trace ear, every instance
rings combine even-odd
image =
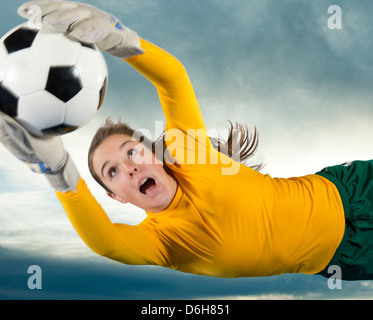
[[[125,201],[121,198],[115,194],[110,192],[107,192],[107,194],[109,197],[122,203],[127,203],[127,201]]]

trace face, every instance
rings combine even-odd
[[[157,159],[151,150],[147,148],[141,143],[132,140],[130,136],[123,134],[114,134],[105,139],[101,145],[96,149],[93,155],[93,168],[102,181],[112,192],[107,194],[112,198],[124,203],[128,202],[147,211],[156,213],[162,211],[168,207],[175,195],[177,187],[177,182],[164,170],[162,162]]]

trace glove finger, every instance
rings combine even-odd
[[[114,48],[120,45],[122,41],[123,40],[121,35],[117,33],[113,32],[114,33],[110,33],[100,41],[96,42],[97,47],[101,50],[106,51],[114,47]]]
[[[102,39],[106,38],[111,30],[110,25],[106,20],[102,19],[95,17],[90,17],[86,19],[77,21],[71,25],[69,30],[69,34],[73,37],[87,43],[95,43],[102,40]],[[101,24],[99,20],[104,20]]]
[[[27,163],[33,172],[45,173],[54,172],[60,169],[66,163],[66,154],[60,137],[56,136],[49,136],[37,138],[33,137],[15,120],[5,114],[0,113],[0,142],[15,156],[19,159]]]
[[[79,19],[83,19],[90,15],[89,12],[89,6],[84,5],[80,5],[76,3],[68,1],[60,1],[41,0],[35,1],[28,2],[22,5],[18,10],[18,14],[23,17],[28,19],[38,14],[41,16],[44,28],[52,27],[52,31],[62,32],[66,32],[71,24]]]
[[[35,14],[35,11],[31,10],[37,7],[42,17],[43,17],[55,11],[60,8],[68,8],[66,7],[73,8],[77,6],[73,2],[59,1],[59,2],[47,0],[39,0],[37,1],[33,1],[27,2],[20,6],[17,11],[19,15],[27,19],[31,17],[31,16]]]
[[[78,21],[70,26],[70,33],[73,38],[78,39],[84,42],[91,43],[95,43],[100,50],[106,50],[118,46],[122,41],[123,35],[122,33],[125,28],[126,27],[122,26],[118,19],[111,15],[103,12],[96,8],[93,12],[92,16],[84,20]]]
[[[15,122],[15,120],[5,114],[1,114],[0,119],[0,140],[3,145],[14,155],[21,160],[25,161],[38,162],[39,160],[35,155],[32,149],[31,144],[26,135],[23,128]]]
[[[43,23],[49,26],[51,26],[59,32],[65,32],[69,30],[70,26],[79,21],[83,21],[91,16],[90,11],[83,7],[78,7],[73,10],[70,8],[59,9],[49,14],[43,18]]]

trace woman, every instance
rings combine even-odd
[[[147,218],[137,226],[111,223],[105,212],[90,193],[58,138],[34,139],[9,117],[3,116],[0,123],[1,140],[15,155],[32,163],[33,169],[45,173],[63,206],[72,224],[82,239],[94,252],[123,263],[157,265],[191,273],[222,277],[271,276],[285,273],[326,274],[329,264],[338,264],[342,269],[342,279],[369,279],[373,277],[371,258],[373,233],[371,229],[373,208],[373,162],[356,162],[329,168],[317,174],[287,179],[271,178],[233,160],[213,147],[207,133],[194,91],[183,65],[168,53],[138,36],[111,16],[93,7],[78,3],[37,1],[23,5],[19,11],[25,18],[31,4],[40,6],[44,23],[79,40],[97,44],[99,48],[123,59],[156,86],[167,122],[164,139],[170,158],[157,155],[146,143],[134,138],[132,130],[120,124],[109,123],[98,131],[91,145],[89,156],[89,167],[94,177],[106,190],[110,197],[123,203],[129,202],[146,210]],[[58,151],[50,155],[51,147]]]

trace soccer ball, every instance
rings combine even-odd
[[[7,33],[0,41],[0,110],[16,119],[32,134],[37,136],[52,135],[61,135],[75,130],[86,124],[95,114],[102,104],[106,91],[108,75],[107,68],[103,55],[94,45],[77,42],[69,39],[63,33],[52,33],[41,30],[31,29],[24,24],[15,28]]]

